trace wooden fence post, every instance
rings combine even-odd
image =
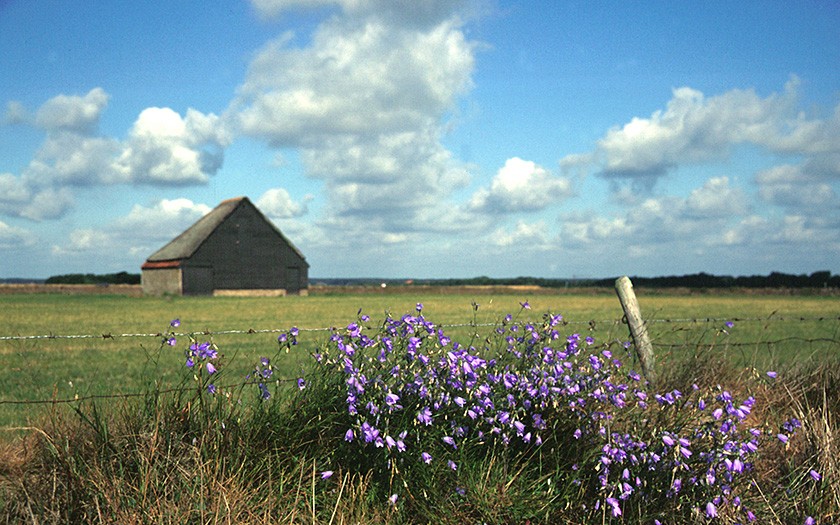
[[[625,315],[641,365],[643,374],[649,382],[654,383],[656,379],[655,360],[646,325],[643,319],[633,288],[631,280],[626,276],[622,276],[615,281],[615,287]]]

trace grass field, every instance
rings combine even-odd
[[[455,289],[443,293],[438,289],[372,290],[368,293],[322,294],[276,298],[192,297],[158,298],[115,295],[74,295],[40,294],[0,295],[0,336],[65,335],[100,335],[95,338],[2,340],[0,346],[0,401],[66,399],[81,396],[137,392],[145,375],[167,382],[175,381],[182,370],[183,356],[179,351],[163,352],[157,367],[150,368],[150,357],[158,354],[158,337],[123,337],[118,334],[153,334],[166,330],[171,319],[180,318],[182,332],[209,332],[287,329],[295,325],[303,330],[297,353],[280,358],[281,374],[291,378],[300,375],[309,362],[309,350],[328,336],[324,328],[342,327],[355,320],[360,310],[377,321],[387,313],[397,316],[413,311],[417,302],[424,303],[426,316],[441,325],[494,324],[507,314],[516,314],[525,300],[532,308],[518,315],[537,320],[544,312],[560,313],[570,324],[566,331],[587,332],[600,342],[628,339],[628,329],[620,322],[622,311],[617,297],[608,290],[588,295],[520,289]],[[784,364],[840,356],[840,300],[835,297],[766,295],[649,295],[639,294],[643,316],[651,320],[650,331],[659,359],[664,363],[700,345],[715,345],[745,365]],[[278,349],[273,333],[213,335],[234,372],[244,375],[260,355],[273,356]],[[24,425],[28,419],[39,414],[38,405],[0,404],[0,427]],[[450,329],[454,337],[467,344],[476,330],[466,327]],[[728,334],[719,334],[723,320],[740,319]]]
[[[836,442],[840,361],[840,301],[831,296],[639,294],[662,376],[659,384],[643,386],[621,344],[630,338],[613,292],[563,293],[531,289],[389,289],[359,293],[325,293],[283,298],[153,298],[116,295],[0,294],[0,337],[0,352],[0,520],[48,523],[359,523],[364,522],[439,523],[742,523],[754,512],[765,523],[834,523],[840,516],[840,451]],[[255,386],[237,387],[263,355],[271,358],[276,377],[289,379],[262,402]],[[423,316],[460,343],[477,347],[474,357],[439,338],[444,336],[413,316],[413,329],[399,336],[383,318],[413,313],[420,302]],[[220,357],[196,357],[203,378],[196,384],[183,364],[190,331],[201,342],[211,338],[218,345]],[[298,326],[300,344],[281,352],[277,332]],[[359,395],[359,413],[383,431],[379,444],[348,406]],[[581,341],[581,357],[568,357],[573,333],[594,337],[595,347]],[[180,319],[177,347],[161,344],[174,318]],[[434,398],[434,422],[421,423],[420,408]],[[509,373],[482,363],[481,353],[495,354]],[[361,314],[372,317],[364,330],[343,329]],[[424,338],[419,348],[432,359],[412,358],[413,334]],[[562,314],[566,324],[541,323],[545,312]],[[312,350],[335,356],[315,365],[309,355]],[[202,373],[212,359],[224,379]],[[386,356],[382,335],[393,338],[393,351]],[[507,313],[515,320],[495,330]],[[189,390],[168,391],[168,387],[187,384]],[[425,399],[418,384],[435,393]],[[218,392],[206,388],[210,380],[218,383]],[[107,397],[143,393],[137,398]],[[479,373],[483,383],[468,384]],[[367,386],[350,394],[352,384]]]

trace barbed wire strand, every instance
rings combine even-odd
[[[194,335],[246,335],[289,332],[289,329],[271,328],[269,329],[236,329],[215,331],[203,330],[192,332],[172,333],[168,332],[144,333],[128,333],[114,334],[109,332],[94,334],[52,334],[30,335],[10,335],[0,336],[0,341],[55,339],[108,339],[142,337],[161,337],[168,335],[179,337]],[[788,322],[792,321],[801,322],[811,322],[840,321],[840,317],[805,317],[801,316],[791,317],[783,317],[772,316],[744,318],[736,317],[728,318],[706,317],[663,319],[645,319],[646,324],[711,323],[742,322]],[[624,324],[624,319],[617,319],[577,321],[563,321],[563,325],[587,325],[591,327],[597,324]],[[485,327],[496,326],[500,323],[462,323],[460,324],[448,324],[434,325],[442,328]],[[336,327],[322,328],[297,328],[302,332],[327,332],[336,329]]]
[[[79,403],[84,401],[108,399],[123,399],[139,397],[143,397],[151,394],[148,392],[122,392],[124,393],[102,394],[96,394],[76,395],[72,398],[62,398],[31,400],[0,400],[0,405],[29,405],[62,404]],[[172,393],[185,392],[195,390],[195,385],[188,386],[174,387],[162,389],[155,389],[154,395]],[[236,388],[242,386],[243,388],[248,385],[256,385],[261,382],[249,381],[241,383],[218,385],[218,388]],[[280,378],[262,382],[273,384],[290,383],[296,381],[296,379],[288,378]]]

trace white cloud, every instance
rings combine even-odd
[[[91,255],[103,258],[113,258],[114,253],[129,254],[143,259],[173,239],[212,209],[207,205],[194,202],[188,199],[161,199],[150,206],[134,205],[129,213],[100,228],[86,228],[73,230],[69,235],[67,244],[53,246],[53,253],[57,255],[66,254]]]
[[[768,202],[790,208],[803,208],[807,210],[837,201],[837,195],[830,183],[830,178],[822,176],[825,172],[815,173],[813,164],[798,165],[784,164],[762,171],[756,174],[755,180],[759,187],[759,197]]]
[[[89,136],[67,131],[57,131],[49,134],[24,172],[23,178],[25,182],[33,186],[57,186],[62,185],[83,186],[105,182],[113,182],[120,179],[112,165],[114,157],[119,153],[120,145],[116,140],[102,137]]]
[[[810,155],[840,152],[840,104],[828,120],[810,119],[797,109],[799,80],[794,78],[786,84],[783,94],[775,93],[761,99],[753,90],[732,90],[717,96],[707,98],[699,91],[686,87],[676,88],[665,109],[656,111],[648,118],[635,117],[625,125],[611,129],[598,142],[594,152],[567,157],[565,164],[575,164],[590,157],[604,177],[631,179],[652,182],[678,165],[709,162],[726,158],[734,145],[752,144],[776,153]]]
[[[53,246],[53,253],[57,255],[62,253],[73,252],[82,252],[95,253],[103,251],[109,247],[113,248],[112,241],[113,237],[101,231],[93,229],[79,229],[71,232],[69,236],[69,242],[65,247],[61,248],[57,246]]]
[[[49,187],[34,194],[31,200],[22,206],[18,214],[22,217],[37,221],[56,219],[61,217],[70,209],[75,205],[75,200],[71,191],[67,188],[53,188]]]
[[[722,233],[727,227],[745,216],[749,211],[744,192],[740,189],[731,187],[727,176],[708,179],[702,186],[691,191],[688,197],[664,196],[645,198],[623,213],[609,218],[595,213],[571,212],[564,215],[561,222],[561,241],[574,246],[591,246],[598,243],[611,243],[634,246],[638,248],[660,246],[670,243],[698,248],[703,246],[720,244]]]
[[[437,121],[445,110],[450,109],[456,97],[471,87],[470,76],[474,66],[473,48],[453,21],[444,22],[428,31],[419,31],[396,28],[379,21],[369,20],[356,24],[337,19],[323,23],[314,36],[311,48],[290,48],[288,37],[276,40],[259,52],[251,65],[245,82],[241,88],[239,122],[244,133],[262,137],[273,145],[314,146],[325,137],[352,135],[375,136],[424,128]]]
[[[755,215],[747,216],[737,224],[725,231],[722,240],[723,244],[734,246],[756,255],[777,254],[783,251],[797,257],[807,256],[812,253],[814,246],[820,246],[820,253],[837,253],[840,248],[840,219],[828,217],[812,217],[802,214],[788,214],[778,218],[771,218]]]
[[[96,87],[83,96],[58,95],[45,103],[36,111],[35,120],[36,125],[48,131],[56,131],[60,130],[86,134],[96,130],[102,112],[107,105],[109,97],[102,88]]]
[[[302,216],[307,212],[307,207],[306,202],[312,198],[306,198],[303,203],[297,203],[293,201],[288,191],[282,188],[275,188],[267,191],[257,199],[256,204],[259,209],[269,217],[275,219],[285,219]]]
[[[31,246],[36,242],[33,234],[27,230],[9,225],[1,220],[0,223],[0,249],[13,249],[25,246]]]
[[[188,109],[184,117],[169,108],[148,108],[141,112],[124,141],[98,135],[99,119],[107,104],[109,96],[102,88],[95,88],[83,96],[59,95],[45,102],[36,112],[35,124],[46,131],[46,137],[32,159],[19,176],[7,173],[0,176],[0,214],[40,220],[60,218],[74,206],[74,188],[88,186],[122,184],[172,185],[203,184],[222,166],[224,148],[231,142],[231,136],[220,117]]]
[[[519,247],[526,250],[541,250],[550,248],[549,239],[545,222],[541,221],[533,223],[528,223],[521,220],[517,222],[516,227],[512,230],[503,227],[496,230],[490,237],[492,244],[501,247]]]
[[[563,216],[561,230],[561,240],[564,245],[577,246],[601,243],[609,240],[614,242],[633,233],[634,228],[627,224],[627,218],[619,217],[609,218],[577,212]]]
[[[184,118],[170,108],[146,108],[139,116],[134,124],[118,158],[114,164],[114,170],[119,173],[122,180],[128,182],[171,185],[202,184],[222,166],[222,150],[230,143],[230,136],[223,128],[219,118],[212,114],[206,115],[192,109],[188,110]]]
[[[0,210],[8,212],[7,210],[18,209],[31,197],[31,191],[19,178],[10,173],[0,173]]]
[[[172,239],[213,209],[209,206],[183,198],[163,199],[148,207],[135,204],[127,215],[116,220],[111,227],[113,231],[121,234],[129,233],[138,238],[147,238],[167,241]]]
[[[307,176],[322,179],[329,203],[322,224],[339,225],[342,230],[356,231],[356,225],[384,234],[415,228],[426,209],[439,207],[455,189],[466,186],[470,174],[441,143],[447,114],[455,109],[457,98],[471,89],[475,45],[467,41],[453,8],[461,2],[431,2],[428,6],[431,23],[418,25],[399,19],[394,13],[412,12],[404,2],[341,2],[342,15],[329,18],[319,26],[306,47],[293,47],[289,34],[265,46],[255,57],[229,113],[242,133],[261,138],[274,147],[298,147]],[[311,7],[313,3],[287,2],[261,2],[256,6],[266,14],[276,14],[290,7]],[[438,227],[448,227],[442,217]]]
[[[517,157],[507,159],[504,166],[498,170],[488,189],[481,189],[474,194],[470,202],[470,209],[495,213],[502,213],[541,210],[551,204],[567,199],[572,193],[571,183],[568,179],[554,176],[547,170],[531,161],[527,161]]]
[[[743,215],[748,212],[748,196],[741,190],[730,186],[728,177],[716,177],[708,180],[701,188],[694,189],[686,200],[684,212],[686,216],[700,218],[723,218]]]

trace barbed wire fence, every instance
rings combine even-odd
[[[694,324],[704,323],[708,324],[732,322],[818,322],[831,321],[840,322],[840,316],[771,316],[767,317],[704,317],[662,318],[644,319],[648,325],[689,323]],[[128,338],[158,338],[164,336],[163,332],[116,333],[110,332],[83,334],[58,334],[54,333],[33,335],[10,335],[0,336],[0,341],[49,340],[68,339],[105,339]],[[258,329],[248,328],[246,329],[202,330],[187,332],[167,332],[166,334],[183,337],[193,335],[240,335],[267,334],[288,332],[289,328],[280,328]],[[600,325],[608,325],[625,324],[625,319],[615,319],[562,321],[565,326],[585,325],[591,328]],[[473,327],[477,328],[498,326],[498,323],[457,323],[435,325],[441,328],[456,328]],[[297,328],[301,332],[331,332],[336,326],[316,328]]]
[[[788,345],[801,345],[811,347],[822,344],[824,348],[833,349],[840,357],[840,316],[787,316],[774,314],[764,317],[689,317],[644,319],[645,325],[652,335],[652,345],[658,353],[697,349],[718,343],[709,339],[709,333],[714,338],[722,333],[728,335],[726,328],[729,324],[760,323],[766,330],[772,325],[797,323],[823,326],[819,334],[810,336],[798,335],[767,337],[750,340],[727,340],[725,344],[728,348],[772,348]],[[0,344],[19,342],[30,342],[36,344],[46,341],[85,340],[155,339],[160,342],[165,337],[182,337],[251,336],[287,333],[289,328],[239,328],[240,329],[204,330],[185,332],[114,332],[67,334],[54,333],[27,335],[0,335]],[[564,320],[563,325],[578,333],[607,331],[609,335],[603,346],[628,344],[632,337],[628,330],[628,321],[626,316],[622,318],[581,320]],[[125,392],[78,395],[63,398],[54,396],[48,399],[5,399],[0,389],[0,406],[62,405],[73,404],[89,401],[139,398],[149,394],[145,392]],[[445,329],[489,329],[499,326],[499,323],[471,323],[440,324],[435,326]],[[298,333],[312,335],[330,333],[338,328],[334,327],[297,327]],[[188,390],[195,387],[181,386],[157,389],[157,393],[164,394]],[[296,378],[278,378],[271,381],[282,383],[294,382]],[[246,381],[220,387],[237,387],[250,384]],[[624,333],[625,340],[615,336],[615,332]],[[789,333],[788,328],[776,332]]]

